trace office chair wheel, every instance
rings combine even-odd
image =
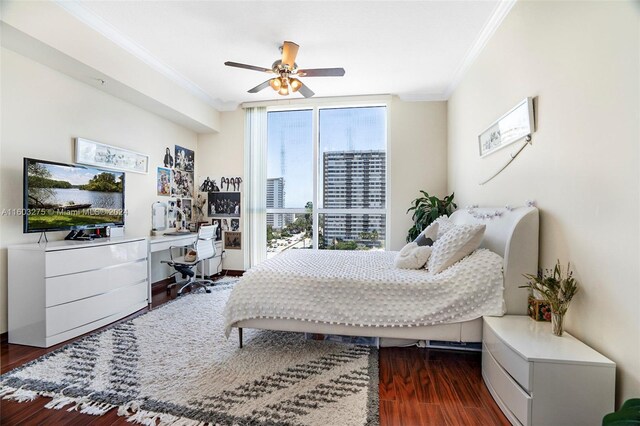
[[[211,293],[211,290],[209,289],[205,289],[206,294],[207,293]]]

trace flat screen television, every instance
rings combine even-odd
[[[59,163],[28,158],[24,158],[23,171],[24,192],[23,201],[24,212],[23,219],[23,232],[27,233],[98,228],[110,225],[124,225],[124,205],[125,173],[77,165]]]

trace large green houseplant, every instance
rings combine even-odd
[[[439,217],[443,215],[449,216],[458,207],[453,201],[454,197],[454,193],[441,199],[435,196],[430,195],[424,191],[420,191],[423,196],[412,201],[412,205],[406,212],[413,212],[412,217],[414,224],[408,231],[407,242],[413,241],[426,227],[432,223]]]

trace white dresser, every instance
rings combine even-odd
[[[89,241],[59,241],[42,244],[27,244],[8,247],[8,343],[42,347],[48,347],[93,330],[124,317],[147,306],[149,302],[148,245],[146,238],[142,237],[135,238],[120,237]]]
[[[535,322],[527,316],[508,315],[503,317],[484,317],[483,332],[482,376],[490,392],[508,419],[516,425],[573,426],[600,425],[605,414],[614,410],[615,386],[615,363],[565,332],[561,338],[552,334],[550,322]]]

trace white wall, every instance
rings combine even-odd
[[[155,168],[161,164],[165,148],[178,144],[192,149],[196,149],[197,137],[195,133],[15,53],[4,48],[1,52],[2,118],[0,153],[0,205],[2,209],[21,208],[23,191],[22,178],[22,158],[28,157],[69,163],[73,162],[73,138],[79,136],[151,155],[149,175],[127,173],[125,205],[128,212],[126,219],[126,231],[147,236],[151,228],[150,205],[161,197],[156,197]],[[0,332],[7,331],[7,245],[37,241],[38,234],[22,234],[22,217],[0,215]],[[49,238],[62,239],[66,233],[50,233]]]
[[[571,261],[582,288],[567,313],[566,330],[618,363],[617,402],[640,395],[640,302],[639,197],[640,193],[639,158],[639,55],[638,22],[640,9],[636,2],[558,2],[520,1],[515,6],[455,91],[448,104],[448,188],[455,191],[460,205],[522,205],[526,199],[535,199],[541,211],[540,266],[550,268],[558,258],[564,263]],[[478,157],[477,136],[489,124],[527,96],[537,96],[537,128],[533,141],[509,167],[491,182],[481,187],[478,183],[505,163],[516,147],[507,148],[484,159]]]
[[[424,190],[430,194],[442,197],[446,195],[447,161],[447,127],[447,102],[404,102],[393,96],[389,112],[390,134],[388,143],[389,167],[388,175],[390,194],[389,207],[390,217],[390,250],[400,250],[406,243],[407,232],[412,225],[411,214],[405,214],[415,198],[422,196],[419,191]]]
[[[406,212],[412,200],[420,195],[419,190],[424,190],[439,196],[446,195],[447,154],[446,141],[446,102],[404,102],[396,97],[392,97],[389,110],[388,172],[390,193],[389,206],[390,222],[390,248],[397,251],[404,245],[407,232],[412,225],[411,218]],[[209,176],[219,182],[221,176],[243,176],[244,110],[239,109],[232,112],[221,112],[221,131],[217,134],[199,136],[197,161],[200,177]],[[228,250],[224,262],[224,269],[244,270],[242,251],[234,251]],[[322,103],[330,103],[329,99],[321,99]],[[349,102],[344,99],[336,99],[340,103]],[[241,231],[244,224],[241,219]]]

